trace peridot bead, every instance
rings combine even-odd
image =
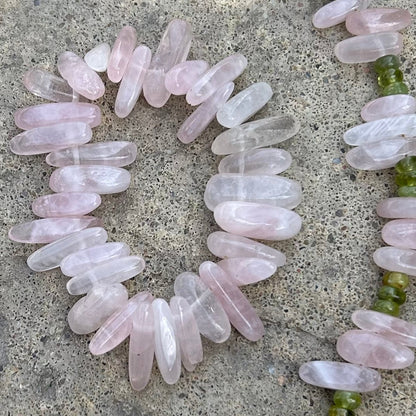
[[[385,87],[381,89],[380,93],[382,96],[386,96],[400,94],[408,94],[409,90],[406,84],[402,82],[395,82],[391,84],[390,84]]]
[[[401,289],[385,285],[379,289],[378,295],[379,299],[387,300],[391,300],[398,304],[398,305],[402,305],[406,300],[406,293],[402,290]]]
[[[396,317],[398,317],[400,313],[399,305],[395,302],[391,300],[388,300],[380,299],[376,301],[371,309],[375,311],[387,314]]]
[[[355,414],[354,412],[348,409],[338,407],[334,405],[330,407],[328,414],[328,416],[354,416]]]
[[[347,391],[341,391],[337,390],[334,394],[333,400],[336,406],[340,408],[344,408],[346,409],[353,410],[357,408],[361,405],[361,397],[360,393]]]
[[[416,186],[416,171],[411,171],[413,172],[401,173],[396,175],[395,181],[398,186]]]
[[[395,166],[395,170],[399,173],[405,173],[413,171],[416,171],[416,156],[407,156],[399,161]]]
[[[387,69],[392,68],[399,68],[400,64],[399,58],[397,56],[393,55],[386,55],[384,56],[379,58],[375,61],[374,66],[375,71],[377,74],[381,74],[383,72]]]
[[[416,186],[403,186],[399,187],[397,192],[399,197],[416,197]]]
[[[378,85],[383,88],[386,87],[391,84],[404,81],[403,80],[403,74],[401,70],[393,68],[389,68],[381,73],[378,77]]]
[[[397,272],[387,272],[383,277],[382,281],[384,285],[387,285],[393,287],[400,288],[398,289],[403,289],[407,287],[409,283],[409,279],[408,275],[403,273]]]

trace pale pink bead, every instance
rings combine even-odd
[[[109,59],[111,51],[110,45],[106,43],[101,43],[86,53],[84,59],[87,65],[93,70],[97,72],[105,72],[107,69]]]
[[[397,116],[407,114],[411,114],[416,112],[416,101],[414,97],[406,94],[397,94],[377,98],[377,99],[371,101],[364,106],[361,111],[361,116],[363,120],[368,122],[384,118]]]
[[[174,95],[182,95],[186,94],[189,90],[196,82],[208,69],[209,65],[206,61],[200,60],[194,60],[192,61],[186,61],[178,64],[173,67],[167,72],[165,80],[165,86],[168,91]]]
[[[382,237],[385,242],[390,245],[395,247],[407,249],[416,249],[416,219],[398,219],[387,222],[382,229]]]
[[[381,247],[374,252],[373,257],[375,263],[381,268],[391,271],[395,271],[408,274],[412,276],[416,276],[416,251],[409,249],[404,249],[393,247]]]
[[[84,216],[86,217],[72,218],[48,218],[36,220],[13,226],[9,231],[9,238],[14,241],[25,243],[49,243],[55,241],[75,232],[91,227],[95,227],[101,225],[101,220],[91,216]]]
[[[377,214],[382,217],[387,218],[416,218],[416,198],[412,197],[398,197],[394,198],[389,198],[381,201],[377,206]]]
[[[118,83],[122,79],[137,42],[137,34],[135,29],[131,26],[125,26],[120,31],[111,51],[107,67],[107,75],[111,82]]]

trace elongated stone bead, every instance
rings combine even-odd
[[[115,104],[115,112],[118,117],[123,118],[127,117],[133,109],[140,95],[147,70],[150,64],[151,58],[151,51],[146,45],[139,45],[134,51],[129,61],[118,91]]]
[[[111,350],[117,346],[127,338],[131,332],[132,328],[132,321],[134,315],[141,303],[153,301],[153,296],[147,292],[140,292],[131,298],[117,311],[112,314],[104,323],[96,333],[89,343],[89,350],[94,355],[101,355]]]
[[[272,145],[285,141],[295,135],[300,130],[300,124],[292,115],[281,115],[258,120],[240,125],[240,126],[227,130],[216,137],[211,147],[213,154],[224,155]]]
[[[179,130],[177,136],[180,141],[187,144],[193,141],[202,133],[215,117],[215,115],[220,107],[224,104],[231,95],[235,85],[231,82],[222,86],[216,91],[205,101],[184,121]]]
[[[111,51],[110,45],[106,43],[101,43],[86,53],[84,57],[84,60],[89,67],[93,70],[97,72],[105,72],[107,69],[109,59]]]
[[[72,218],[48,218],[31,221],[13,226],[9,231],[8,235],[11,240],[24,243],[50,243],[59,239],[67,235],[84,229],[89,227],[93,227],[101,225],[101,221],[97,218],[92,216],[84,216],[86,217]]]
[[[302,380],[309,384],[324,388],[336,390],[346,390],[356,392],[368,392],[376,390],[381,384],[381,377],[378,371],[372,369],[357,365],[342,362],[324,361],[311,361],[302,365],[299,370],[299,375]]]
[[[355,36],[344,40],[338,43],[335,47],[335,54],[341,62],[350,64],[372,62],[385,55],[391,54],[398,55],[402,52],[403,46],[403,36],[398,32],[385,32],[381,33],[376,33],[372,34]]]
[[[111,82],[118,83],[122,79],[126,70],[127,66],[137,42],[137,34],[135,29],[131,26],[124,26],[120,31],[111,50],[107,67],[107,75]]]
[[[70,102],[72,103],[53,103],[43,104],[22,108],[17,110],[14,115],[16,125],[23,130],[28,130],[49,125],[70,122],[81,122],[89,124],[91,128],[98,126],[101,122],[101,111],[99,107],[94,104],[86,103]]]
[[[301,219],[298,214],[285,208],[249,202],[237,201],[228,201],[217,205],[214,210],[214,217],[218,225],[224,230],[231,233],[251,238],[270,240],[283,240],[291,238],[299,232],[301,227]]]
[[[212,341],[217,343],[221,343],[225,341],[229,338],[231,329],[229,320],[223,308],[216,298],[212,291],[206,286],[196,274],[187,272],[181,274],[175,279],[174,288],[175,295],[185,298],[191,308],[201,334]]]
[[[50,178],[49,185],[52,190],[56,192],[94,192],[100,194],[108,194],[121,192],[127,189],[130,183],[131,177],[129,172],[126,169],[109,166],[89,165],[82,166],[76,165],[62,167],[53,172]]]
[[[143,271],[145,267],[145,263],[142,257],[138,256],[128,256],[126,257],[116,258],[94,266],[90,269],[73,277],[68,281],[66,286],[68,291],[71,295],[78,295],[86,293],[96,284],[107,284],[120,283],[133,277]]]
[[[63,259],[70,254],[88,247],[105,243],[108,237],[106,231],[100,227],[93,227],[71,234],[45,246],[42,247],[30,255],[27,260],[27,263],[30,268],[35,271],[46,271],[58,267]]]
[[[384,226],[382,230],[382,237],[385,242],[390,245],[396,247],[406,249],[416,249],[416,219],[407,218],[405,219],[398,219],[387,222]]]
[[[175,329],[175,325],[173,316],[168,304],[165,300],[159,298],[154,300],[152,304],[154,316],[155,336],[155,353],[158,367],[162,376],[166,383],[173,384],[177,382],[180,376],[181,366],[181,354],[178,336]]]
[[[237,286],[232,283],[222,268],[212,262],[206,261],[200,265],[199,270],[200,276],[202,280],[214,293],[222,305],[228,316],[232,325],[245,337],[251,341],[258,341],[264,334],[264,327],[259,317],[250,303]]]
[[[248,238],[221,231],[217,231],[209,235],[207,239],[207,245],[212,254],[221,258],[246,257],[253,257],[266,260],[274,263],[278,267],[283,266],[286,262],[286,258],[284,254],[279,251],[259,242],[251,240]]]
[[[70,165],[103,165],[117,167],[121,167],[133,163],[137,155],[137,147],[134,143],[126,141],[110,141],[94,143],[63,149],[51,153],[46,157],[46,161],[50,166],[62,167]]]
[[[68,314],[68,323],[72,331],[78,334],[87,334],[96,330],[103,324],[107,318],[127,303],[128,297],[127,289],[122,285],[117,283],[110,285],[94,285],[86,296],[77,301],[70,310]]]
[[[21,155],[30,155],[46,153],[71,146],[80,145],[84,144],[90,141],[92,134],[91,128],[88,124],[81,122],[70,122],[66,123],[56,124],[40,127],[25,131],[15,136],[10,142],[10,148],[13,153]]]
[[[387,218],[411,218],[416,219],[416,198],[410,197],[397,197],[395,198],[389,198],[381,201],[377,206],[377,214],[382,217]]]
[[[416,251],[409,249],[404,249],[393,247],[381,247],[374,252],[373,257],[375,263],[381,268],[392,271],[395,271],[408,274],[412,276],[416,276]]]
[[[190,24],[185,21],[177,19],[173,19],[168,25],[163,35],[157,50],[153,57],[145,78],[143,89],[144,96],[146,100],[151,106],[159,108],[166,103],[170,96],[170,92],[166,89],[165,82],[165,78],[168,71],[177,64],[186,60],[190,49],[192,38],[192,29]]]
[[[237,126],[253,116],[256,113],[269,101],[273,94],[273,92],[269,84],[262,82],[258,82],[245,89],[232,98],[223,105],[217,113],[217,120],[223,127],[232,128]]]
[[[73,277],[93,268],[98,265],[123,257],[129,256],[130,252],[130,248],[125,243],[119,242],[111,242],[87,248],[71,254],[65,257],[60,264],[61,271],[64,275]]]
[[[416,111],[416,101],[414,97],[406,94],[397,94],[378,98],[367,103],[361,110],[361,116],[365,122],[372,121],[384,118],[415,113]]]
[[[200,60],[193,60],[180,63],[172,67],[167,73],[165,79],[165,87],[171,94],[176,95],[182,95],[186,94],[189,90],[196,82],[208,69],[209,65],[206,61]]]
[[[232,81],[236,78],[243,72],[247,65],[247,59],[241,54],[234,54],[222,60],[215,65],[202,75],[202,76],[192,87],[186,94],[186,101],[191,105],[196,105],[200,104],[206,100],[216,91],[224,85]]]

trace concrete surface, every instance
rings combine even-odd
[[[376,202],[395,193],[392,171],[369,173],[358,172],[346,165],[342,132],[360,122],[359,111],[368,100],[377,97],[376,81],[370,65],[343,66],[333,56],[333,46],[348,35],[343,26],[324,31],[313,30],[310,16],[325,2],[321,0],[285,1],[210,0],[204,1],[23,0],[0,0],[0,77],[1,215],[3,219],[0,320],[0,415],[222,415],[257,416],[326,415],[331,401],[331,392],[305,385],[297,376],[298,366],[309,359],[337,359],[335,344],[337,337],[352,326],[349,315],[357,308],[371,306],[382,274],[370,259],[373,251],[382,244],[380,230],[384,222],[375,215]],[[237,82],[238,91],[256,81],[268,81],[276,92],[272,100],[255,118],[287,112],[297,115],[303,125],[299,134],[281,146],[291,152],[295,162],[284,175],[302,182],[305,200],[296,210],[304,219],[303,231],[293,240],[272,245],[286,252],[288,263],[271,280],[243,289],[265,322],[266,336],[254,345],[234,332],[228,342],[220,346],[204,341],[205,360],[194,373],[185,373],[174,387],[166,385],[155,367],[149,387],[142,393],[133,392],[128,381],[126,344],[103,356],[93,358],[88,351],[89,336],[74,336],[66,322],[67,312],[76,299],[65,292],[65,281],[58,271],[37,274],[28,269],[25,260],[35,247],[9,242],[6,231],[14,224],[34,219],[29,206],[34,198],[48,192],[48,178],[52,171],[42,157],[18,157],[8,151],[8,140],[19,132],[11,117],[17,108],[43,101],[26,92],[21,81],[24,72],[35,65],[54,71],[58,54],[68,49],[82,54],[101,41],[113,42],[118,31],[125,23],[136,26],[140,40],[154,50],[166,25],[174,17],[187,19],[193,24],[195,37],[190,56],[207,60],[212,64],[236,50],[246,55],[250,65]],[[130,118],[120,121],[113,113],[116,87],[107,82],[106,96],[98,101],[104,112],[104,124],[94,130],[94,140],[119,139],[135,140],[140,150],[137,162],[130,169],[134,179],[128,192],[106,198],[96,214],[103,218],[111,240],[127,241],[136,253],[143,253],[147,263],[146,272],[126,284],[131,294],[144,287],[158,296],[171,297],[174,277],[184,270],[196,270],[201,261],[212,258],[204,243],[208,233],[218,228],[202,200],[205,182],[215,173],[218,160],[210,151],[210,143],[222,129],[214,122],[194,144],[185,147],[175,139],[175,133],[190,110],[181,97],[171,99],[163,109],[151,109],[141,98]],[[401,371],[383,371],[383,387],[377,392],[365,395],[359,416],[415,415],[415,366]],[[407,85],[415,92],[414,60],[416,25],[405,30],[405,48],[402,58]],[[409,300],[403,308],[403,318],[416,321],[414,283],[409,288]],[[408,7],[415,16],[416,4],[408,0],[374,1],[374,6]]]

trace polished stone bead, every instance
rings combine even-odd
[[[220,155],[224,155],[272,145],[285,141],[295,135],[300,130],[300,124],[292,115],[280,115],[273,117],[262,119],[247,123],[241,125],[232,129],[227,130],[216,137],[212,145],[212,153]]]
[[[406,218],[408,219],[399,219],[390,221],[385,224],[382,230],[382,237],[384,241],[388,244],[399,248],[410,249],[416,249],[416,219]]]
[[[374,63],[374,69],[377,74],[379,74],[383,73],[386,69],[395,68],[397,68],[396,69],[400,67],[400,61],[397,55],[384,55],[376,60]]]
[[[251,238],[270,240],[283,240],[291,238],[297,234],[300,230],[302,221],[299,215],[292,211],[284,208],[250,202],[236,201],[228,201],[220,204],[215,207],[214,214],[215,221],[224,230],[231,233]]]
[[[400,272],[405,273],[412,276],[416,276],[416,251],[409,249],[402,249],[394,247],[381,247],[374,252],[373,257],[374,261],[379,267],[387,270]]]
[[[99,107],[93,104],[85,103],[72,102],[70,103],[53,103],[43,104],[22,108],[17,110],[14,115],[16,125],[23,130],[28,130],[59,123],[74,122],[81,122],[89,124],[91,128],[99,125],[101,121],[101,111]]]
[[[353,410],[357,409],[361,404],[362,400],[361,396],[359,393],[355,392],[339,390],[337,390],[334,394],[333,400],[336,406],[346,409]]]
[[[273,92],[269,84],[263,82],[254,83],[254,84],[240,92],[224,104],[217,113],[217,119],[220,124],[225,127],[230,128],[236,127],[253,116],[256,113],[269,101],[273,94]]]
[[[166,73],[176,65],[186,60],[190,49],[192,38],[192,29],[190,24],[183,20],[173,19],[168,25],[163,35],[157,50],[153,57],[145,78],[143,89],[144,96],[146,100],[151,106],[159,108],[163,106],[168,100],[170,96],[170,92],[166,88],[165,83]]]
[[[223,308],[212,292],[201,280],[195,273],[186,272],[181,274],[175,279],[174,288],[175,295],[185,298],[191,308],[201,334],[212,341],[217,343],[221,343],[225,341],[229,338],[231,329],[229,320]]]
[[[416,171],[416,156],[411,155],[406,157],[399,161],[395,167],[396,172],[401,173],[408,173],[414,171]]]
[[[356,392],[368,392],[376,390],[381,384],[381,377],[378,371],[372,369],[357,365],[342,362],[322,361],[311,361],[302,365],[299,370],[299,375],[302,380],[309,384],[324,388],[336,390],[346,390]]]
[[[378,77],[378,85],[383,88],[386,87],[391,84],[404,81],[403,80],[403,73],[401,70],[392,68],[386,70],[381,74]]]
[[[378,203],[377,208],[377,214],[382,217],[387,218],[404,218],[402,219],[411,218],[416,219],[416,198],[410,197],[398,197],[394,198],[389,198],[382,201]]]
[[[121,167],[133,163],[137,155],[137,147],[135,143],[124,141],[108,141],[106,142],[100,142],[63,149],[51,153],[46,157],[46,161],[50,166],[62,167],[70,165],[104,165],[116,167]]]
[[[58,267],[63,259],[70,254],[75,252],[98,244],[102,244],[106,242],[108,237],[106,231],[100,227],[93,227],[71,234],[45,246],[42,247],[30,255],[27,260],[27,263],[30,268],[35,271],[46,271]]]
[[[406,294],[403,290],[385,285],[384,285],[379,289],[378,294],[379,299],[386,300],[390,300],[395,302],[399,305],[402,305],[406,300]]]
[[[212,262],[206,261],[200,265],[199,270],[201,279],[213,292],[222,305],[228,316],[232,325],[245,337],[251,341],[258,341],[264,334],[264,328],[262,323],[256,312],[250,303],[237,286],[232,283],[227,275],[222,268]]]
[[[264,244],[251,240],[248,238],[228,233],[222,231],[218,231],[210,234],[207,239],[207,245],[212,254],[221,258],[246,257],[263,259],[273,263],[278,267],[283,266],[286,262],[286,258],[284,254],[277,250]]]
[[[406,84],[402,82],[395,82],[381,89],[381,95],[383,96],[398,95],[408,94],[409,90]]]
[[[412,187],[416,186],[416,171],[411,171],[413,172],[409,172],[401,174],[396,174],[395,179],[395,183],[400,187]]]
[[[49,186],[55,192],[94,192],[100,194],[108,194],[121,192],[127,189],[130,183],[131,177],[129,172],[125,169],[111,166],[89,165],[82,166],[80,165],[73,165],[60,168],[54,171],[50,177]]]
[[[329,416],[355,416],[355,413],[352,411],[351,410],[336,406],[337,405],[333,405],[329,408],[328,415]]]
[[[361,110],[361,116],[364,121],[372,121],[384,118],[408,114],[416,113],[416,101],[414,97],[406,94],[397,94],[378,98],[367,103]]]
[[[206,61],[200,60],[192,60],[190,61],[186,61],[178,64],[173,67],[167,72],[165,80],[165,87],[171,94],[176,95],[182,95],[186,94],[189,90],[204,73],[209,69],[209,65]]]
[[[75,303],[68,313],[68,323],[72,331],[78,334],[87,334],[96,330],[108,319],[108,317],[125,305],[128,299],[128,294],[127,289],[122,285],[118,283],[110,285],[94,285],[85,297],[83,297]]]
[[[396,272],[388,272],[384,274],[383,279],[383,285],[387,285],[401,289],[403,289],[407,287],[409,283],[409,278],[407,274]]]
[[[341,62],[353,64],[360,63],[372,62],[381,57],[388,54],[392,54],[397,55],[401,53],[403,48],[403,36],[398,32],[385,32],[379,33],[365,35],[361,35],[348,38],[338,43],[335,47],[335,54]]]
[[[89,51],[85,54],[84,59],[87,65],[93,70],[97,72],[105,72],[107,69],[109,59],[111,51],[110,45],[106,43],[101,43]]]
[[[400,308],[398,304],[391,300],[379,299],[377,300],[376,300],[371,308],[372,310],[377,311],[384,314],[391,315],[391,316],[398,317],[400,313]]]
[[[416,186],[402,186],[397,190],[397,194],[401,197],[416,197]]]

